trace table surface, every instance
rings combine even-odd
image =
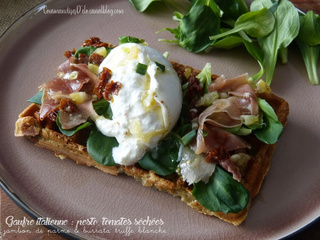
[[[0,0],[0,36],[4,33],[7,28],[16,20],[25,13],[42,2],[42,0],[31,0],[27,1],[21,0]],[[9,229],[5,223],[5,219],[12,216],[16,219],[22,219],[26,218],[29,222],[32,218],[20,208],[17,204],[13,202],[7,194],[1,189],[0,192],[0,238],[4,231]],[[64,239],[60,236],[52,233],[48,233],[47,228],[40,226],[31,225],[23,228],[23,230],[30,233],[23,234],[23,238],[20,232],[19,239],[48,239],[46,240],[55,239]],[[290,237],[286,238],[286,240],[301,239],[306,239],[313,240],[320,239],[320,221],[318,221],[309,225],[309,226]],[[320,14],[320,0],[291,0],[295,5],[295,6],[303,11],[313,10],[315,13]],[[1,238],[5,240],[17,239],[18,234],[12,233],[8,233]],[[42,231],[42,234],[36,233],[36,231]]]

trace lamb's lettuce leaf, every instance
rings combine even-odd
[[[84,54],[88,56],[89,56],[98,48],[96,47],[90,46],[86,46],[84,47],[80,47],[76,52],[74,56],[77,58],[79,54],[80,53]]]
[[[176,40],[174,41],[161,39],[161,41],[172,42],[176,42],[182,47],[191,52],[200,52],[204,50],[214,42],[208,37],[216,34],[220,32],[220,22],[221,12],[217,4],[213,1],[197,0],[193,5],[189,12],[185,15],[179,13],[175,13],[175,20],[179,20],[179,26],[174,29],[169,28],[165,28],[159,32],[166,30],[170,32],[175,35]]]
[[[44,91],[41,91],[39,92],[33,96],[33,97],[28,100],[27,101],[27,102],[34,103],[41,105],[42,104],[43,92]]]
[[[263,37],[267,35],[274,29],[275,19],[273,15],[267,8],[264,8],[257,11],[248,12],[240,16],[236,21],[233,28],[227,31],[225,31],[219,34],[211,36],[210,39],[213,40],[222,38],[241,31],[244,31],[249,35],[256,38],[259,37]]]
[[[266,100],[259,98],[258,99],[259,106],[263,113],[263,119],[264,125],[262,128],[254,130],[253,132],[258,139],[263,142],[269,144],[274,144],[278,140],[281,135],[283,131],[283,127],[282,123],[278,121],[278,118],[276,114],[273,109]]]
[[[93,159],[100,164],[108,166],[112,166],[116,165],[113,158],[112,151],[113,148],[119,145],[116,138],[103,135],[94,125],[87,140],[87,148],[88,152]],[[94,103],[93,106],[97,114],[103,116],[108,119],[112,119],[112,114],[113,116],[112,110],[108,101],[104,99],[100,99],[100,100]]]
[[[244,0],[215,0],[216,3],[220,8],[223,12],[222,18],[225,19],[231,19],[235,20],[240,16],[245,13],[248,12],[248,8]]]
[[[140,39],[135,37],[129,36],[122,36],[120,37],[119,38],[119,43],[120,45],[126,43],[144,43],[145,41],[144,39]]]
[[[193,195],[199,203],[208,209],[215,212],[224,212],[225,214],[232,213],[237,213],[244,209],[247,205],[250,199],[250,194],[248,190],[240,183],[233,179],[231,175],[222,169],[218,165],[209,180],[207,184],[202,181],[194,184],[193,192],[192,193]]]
[[[257,11],[261,9],[266,7],[270,9],[273,13],[275,18],[275,26],[272,32],[267,36],[258,38],[259,44],[264,54],[264,59],[263,59],[266,71],[266,82],[269,86],[272,81],[276,64],[277,62],[278,56],[282,56],[282,62],[285,63],[286,61],[286,49],[289,45],[297,36],[299,32],[300,23],[299,22],[299,16],[298,12],[294,6],[290,1],[286,0],[282,0],[274,3],[272,0],[265,0],[259,1],[255,0],[251,5],[251,11]]]
[[[313,11],[310,11],[305,15],[300,16],[300,31],[298,36],[295,40],[299,47],[306,67],[309,78],[310,84],[319,84],[319,79],[318,66],[319,62],[320,44],[320,19],[319,15],[314,13]]]
[[[169,6],[170,9],[173,9],[179,11],[185,11],[191,4],[188,3],[188,2],[179,0],[129,0],[129,1],[134,7],[137,11],[142,12],[146,11],[152,4],[154,2],[162,2]],[[189,2],[190,2],[193,4],[195,0],[190,0]]]
[[[179,162],[178,161],[179,149],[182,143],[176,138],[171,134],[161,141],[158,146],[157,146],[146,153],[143,158],[138,161],[139,165],[144,169],[153,171],[157,174],[162,176],[166,176],[170,174],[175,173]]]
[[[108,119],[112,119],[113,114],[110,106],[110,102],[103,98],[98,101],[94,103],[93,104],[94,109],[98,115],[103,116]]]
[[[108,137],[104,135],[94,126],[87,140],[87,150],[90,155],[93,159],[95,161],[99,163],[100,164],[107,166],[112,166],[116,165],[113,158],[112,151],[113,148],[118,146],[119,145],[115,137]]]
[[[144,12],[149,6],[152,2],[161,1],[163,0],[129,0],[130,3],[134,6],[136,10],[140,12]]]

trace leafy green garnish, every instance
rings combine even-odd
[[[304,42],[311,46],[319,45],[320,43],[320,16],[312,11],[307,11],[306,15],[302,15],[300,18],[300,26],[301,24],[299,35],[299,39]]]
[[[26,101],[28,102],[35,103],[40,105],[42,104],[43,92],[44,91],[41,91],[39,92],[33,96],[33,97]]]
[[[60,122],[60,110],[57,115],[56,122],[57,125],[61,133],[62,133],[67,136],[72,136],[77,132],[92,125],[92,124],[93,123],[88,121],[80,125],[70,129],[63,129]]]
[[[299,17],[299,12],[289,0],[254,0],[251,4],[249,13],[245,0],[190,0],[191,8],[187,5],[183,7],[182,11],[175,11],[173,19],[179,21],[179,26],[175,28],[165,28],[157,32],[166,30],[174,34],[176,40],[159,39],[159,41],[171,43],[177,43],[182,47],[189,51],[197,53],[204,51],[208,51],[212,48],[230,49],[239,46],[244,45],[249,53],[256,59],[260,67],[260,71],[251,76],[253,86],[265,73],[267,85],[271,84],[278,58],[280,58],[282,63],[287,63],[287,53],[288,47],[295,38],[301,50],[311,84],[319,84],[319,76],[317,68],[317,62],[319,58],[319,53],[318,44],[310,44],[311,38],[318,42],[319,36],[319,16],[309,13],[305,18],[301,18],[301,28],[305,30],[296,38],[300,28]],[[143,12],[154,2],[158,1],[167,3],[175,9],[181,9],[171,0],[129,0],[138,11]]]
[[[122,36],[120,37],[119,38],[119,43],[120,45],[126,43],[144,43],[145,41],[144,39],[140,39],[135,37],[129,36]]]
[[[213,174],[210,178],[208,183],[200,182],[194,184],[193,192],[192,193],[193,195],[199,203],[208,209],[215,212],[224,212],[226,215],[230,212],[234,213],[238,213],[246,207],[248,203],[250,198],[250,194],[248,190],[240,183],[233,179],[233,177],[218,166],[216,168]]]
[[[104,135],[94,126],[92,129],[90,134],[87,140],[87,148],[88,152],[93,159],[94,160],[99,163],[106,166],[112,166],[116,165],[112,155],[112,151],[113,147],[117,147],[119,145],[115,137],[109,137]],[[106,99],[101,99],[93,104],[94,109],[98,115],[103,116],[108,119],[112,119],[113,114],[110,104]]]
[[[273,14],[266,8],[256,11],[252,12],[248,12],[240,16],[236,21],[234,25],[234,28],[219,34],[210,37],[211,41],[212,40],[218,39],[241,31],[244,31],[249,35],[256,38],[259,37],[263,37],[267,35],[272,31],[274,27],[275,21]]]
[[[147,170],[151,170],[160,175],[165,176],[176,172],[178,164],[178,155],[181,142],[172,135],[169,135],[164,139],[160,142],[158,146],[152,149],[144,155],[144,157],[138,161],[139,165],[143,168]]]
[[[118,146],[119,145],[115,137],[108,137],[104,135],[95,127],[93,127],[87,140],[87,150],[90,155],[93,159],[95,161],[99,163],[100,164],[107,166],[112,166],[116,165],[113,158],[112,154],[112,150],[113,148]]]
[[[254,130],[253,132],[258,139],[263,142],[269,144],[274,144],[279,138],[282,133],[283,129],[283,127],[282,123],[278,121],[278,118],[273,109],[269,104],[268,102],[263,99],[259,98],[258,99],[259,106],[263,113],[263,121],[265,125],[262,128]]]
[[[307,14],[300,17],[300,31],[298,37],[296,41],[300,49],[307,71],[309,78],[311,84],[319,84],[318,63],[319,63],[320,41],[320,18],[318,14],[314,14],[313,10],[306,13]]]
[[[130,3],[134,6],[136,10],[140,12],[144,12],[153,2],[162,2],[169,6],[171,8],[169,9],[174,9],[178,11],[180,11],[184,10],[189,7],[189,6],[188,2],[177,0],[129,0]],[[190,2],[193,2],[195,0],[190,0]]]
[[[258,39],[259,44],[262,49],[264,56],[263,62],[265,66],[266,72],[266,82],[269,86],[271,84],[273,76],[279,53],[281,53],[285,50],[298,34],[299,30],[299,15],[295,7],[290,1],[286,0],[282,0],[276,3],[277,7],[273,14],[274,14],[275,18],[275,26],[272,32],[267,36],[259,38]],[[265,0],[259,1],[255,0],[251,5],[251,11],[256,11],[266,7],[268,8],[272,8],[273,4],[272,0]],[[281,55],[284,63],[287,55]]]
[[[181,46],[189,51],[194,52],[198,52],[202,51],[208,47],[213,41],[207,38],[220,32],[220,16],[221,12],[217,4],[213,1],[197,0],[193,5],[187,15],[175,12],[175,20],[179,20],[179,26],[174,29],[169,28],[165,28],[159,32],[166,30],[170,32],[175,35],[176,41],[164,40],[163,39],[160,41],[172,42],[176,42]]]
[[[227,20],[230,19],[235,20],[240,16],[245,13],[248,12],[248,8],[244,0],[215,0],[216,3],[220,8],[223,12],[222,18]]]
[[[134,6],[137,11],[142,12],[146,10],[152,2],[161,1],[163,0],[129,0],[130,3]]]
[[[94,109],[97,114],[103,116],[108,119],[112,119],[113,114],[110,105],[109,101],[106,101],[108,100],[102,98],[98,101],[94,103],[93,104]]]
[[[80,47],[76,52],[74,56],[77,58],[79,54],[80,53],[84,54],[88,56],[89,56],[98,48],[96,47],[90,46],[86,46],[84,47]]]

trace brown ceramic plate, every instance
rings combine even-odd
[[[291,109],[288,124],[278,144],[271,166],[260,193],[254,200],[247,220],[238,228],[212,217],[205,216],[196,212],[176,198],[151,188],[142,187],[140,183],[126,176],[112,176],[95,169],[77,165],[71,161],[58,159],[49,151],[35,147],[31,142],[23,138],[14,138],[14,124],[19,113],[29,104],[25,101],[37,93],[37,86],[55,76],[57,65],[65,60],[63,55],[64,51],[76,48],[89,37],[97,36],[106,41],[117,44],[119,36],[130,35],[145,39],[153,47],[162,52],[169,51],[172,60],[201,69],[207,62],[211,62],[214,73],[231,77],[246,72],[253,75],[258,69],[257,63],[242,49],[236,49],[232,51],[213,51],[207,54],[192,54],[174,44],[158,42],[158,38],[173,38],[169,33],[154,34],[163,27],[175,27],[177,23],[172,20],[172,11],[160,4],[145,13],[138,13],[128,1],[97,0],[93,1],[49,1],[28,13],[16,22],[3,36],[0,43],[1,101],[1,153],[0,172],[2,183],[13,193],[36,215],[53,220],[61,220],[59,227],[73,235],[91,239],[133,237],[137,238],[178,239],[213,238],[226,239],[234,238],[241,239],[255,238],[264,239],[278,239],[298,230],[320,216],[320,166],[319,162],[320,150],[320,114],[319,87],[310,85],[299,53],[293,46],[289,51],[289,64],[277,66],[272,86],[274,92],[288,101]],[[147,225],[137,226],[135,220],[146,220]]]

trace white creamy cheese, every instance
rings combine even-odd
[[[117,94],[113,94],[110,104],[113,114],[112,120],[107,119],[102,116],[92,116],[95,122],[97,127],[104,135],[116,138],[119,144],[118,147],[113,148],[113,158],[116,163],[124,165],[130,165],[134,164],[151,148],[155,147],[162,138],[169,133],[177,121],[179,117],[182,105],[182,93],[180,80],[169,61],[156,50],[144,45],[132,43],[126,43],[119,46],[112,50],[100,65],[99,72],[105,67],[109,68],[112,72],[112,81],[121,83],[121,88]],[[139,62],[148,66],[145,75],[141,75],[135,71]],[[159,63],[165,66],[164,73],[155,63]]]
[[[206,183],[210,180],[209,179],[215,170],[215,168],[216,164],[212,163],[207,163],[205,160],[205,155],[202,154],[198,155],[193,152],[189,147],[184,147],[182,150],[180,164],[179,162],[180,173],[184,181],[188,182],[189,185],[202,181]]]

